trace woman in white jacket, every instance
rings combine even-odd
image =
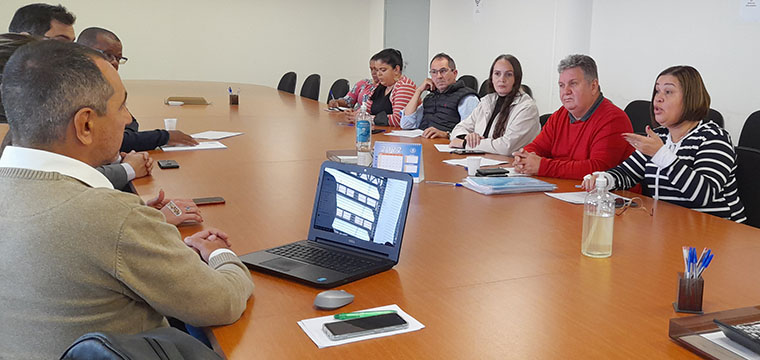
[[[490,93],[481,99],[480,103],[470,115],[455,126],[450,135],[450,147],[480,150],[490,153],[509,155],[531,142],[540,133],[540,126],[538,110],[534,100],[521,90],[522,71],[520,63],[513,55],[500,55],[493,62],[490,72],[491,82],[489,86]]]

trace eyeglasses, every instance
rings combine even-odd
[[[622,198],[615,198],[615,206],[617,210],[615,215],[619,216],[626,212],[630,208],[637,208],[643,210],[651,216],[653,216],[654,209],[649,210],[642,205],[642,199],[638,197],[634,197],[629,200],[626,200]]]
[[[432,76],[436,76],[437,74],[444,75],[450,71],[452,70],[447,68],[446,68],[442,68],[437,70],[433,69],[429,71],[429,73]]]
[[[104,58],[110,62],[115,61],[117,62],[121,65],[125,64],[128,60],[129,59],[125,57],[121,57],[110,54],[98,49],[94,49],[97,51],[101,53],[104,57]]]

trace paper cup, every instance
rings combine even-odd
[[[168,119],[164,119],[165,129],[168,130],[176,130],[177,120],[176,118],[166,118]]]
[[[476,175],[476,171],[480,168],[481,159],[483,159],[479,156],[471,156],[466,158],[467,162],[467,167],[468,175],[470,176],[474,176]]]

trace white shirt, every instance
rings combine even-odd
[[[0,167],[5,168],[16,168],[48,172],[56,172],[71,177],[80,181],[93,188],[103,188],[114,189],[110,181],[101,173],[91,166],[79,160],[55,153],[36,149],[12,146],[7,146],[0,158]],[[221,248],[214,251],[210,254],[209,258],[225,252],[236,254],[230,250],[225,248]]]
[[[49,172],[56,172],[76,179],[94,188],[104,188],[113,189],[113,186],[106,177],[91,166],[81,161],[59,154],[37,149],[28,148],[13,146],[7,146],[0,159],[0,167],[17,168]]]

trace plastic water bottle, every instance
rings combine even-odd
[[[361,105],[360,110],[355,119],[356,139],[357,161],[357,165],[368,166],[372,165],[371,144],[371,133],[373,125],[373,119],[367,111],[366,103]]]
[[[612,252],[613,229],[615,212],[615,206],[614,197],[607,191],[607,179],[600,176],[595,180],[595,189],[586,196],[584,208],[583,229],[581,249],[583,255],[596,258],[603,258],[611,256]]]

